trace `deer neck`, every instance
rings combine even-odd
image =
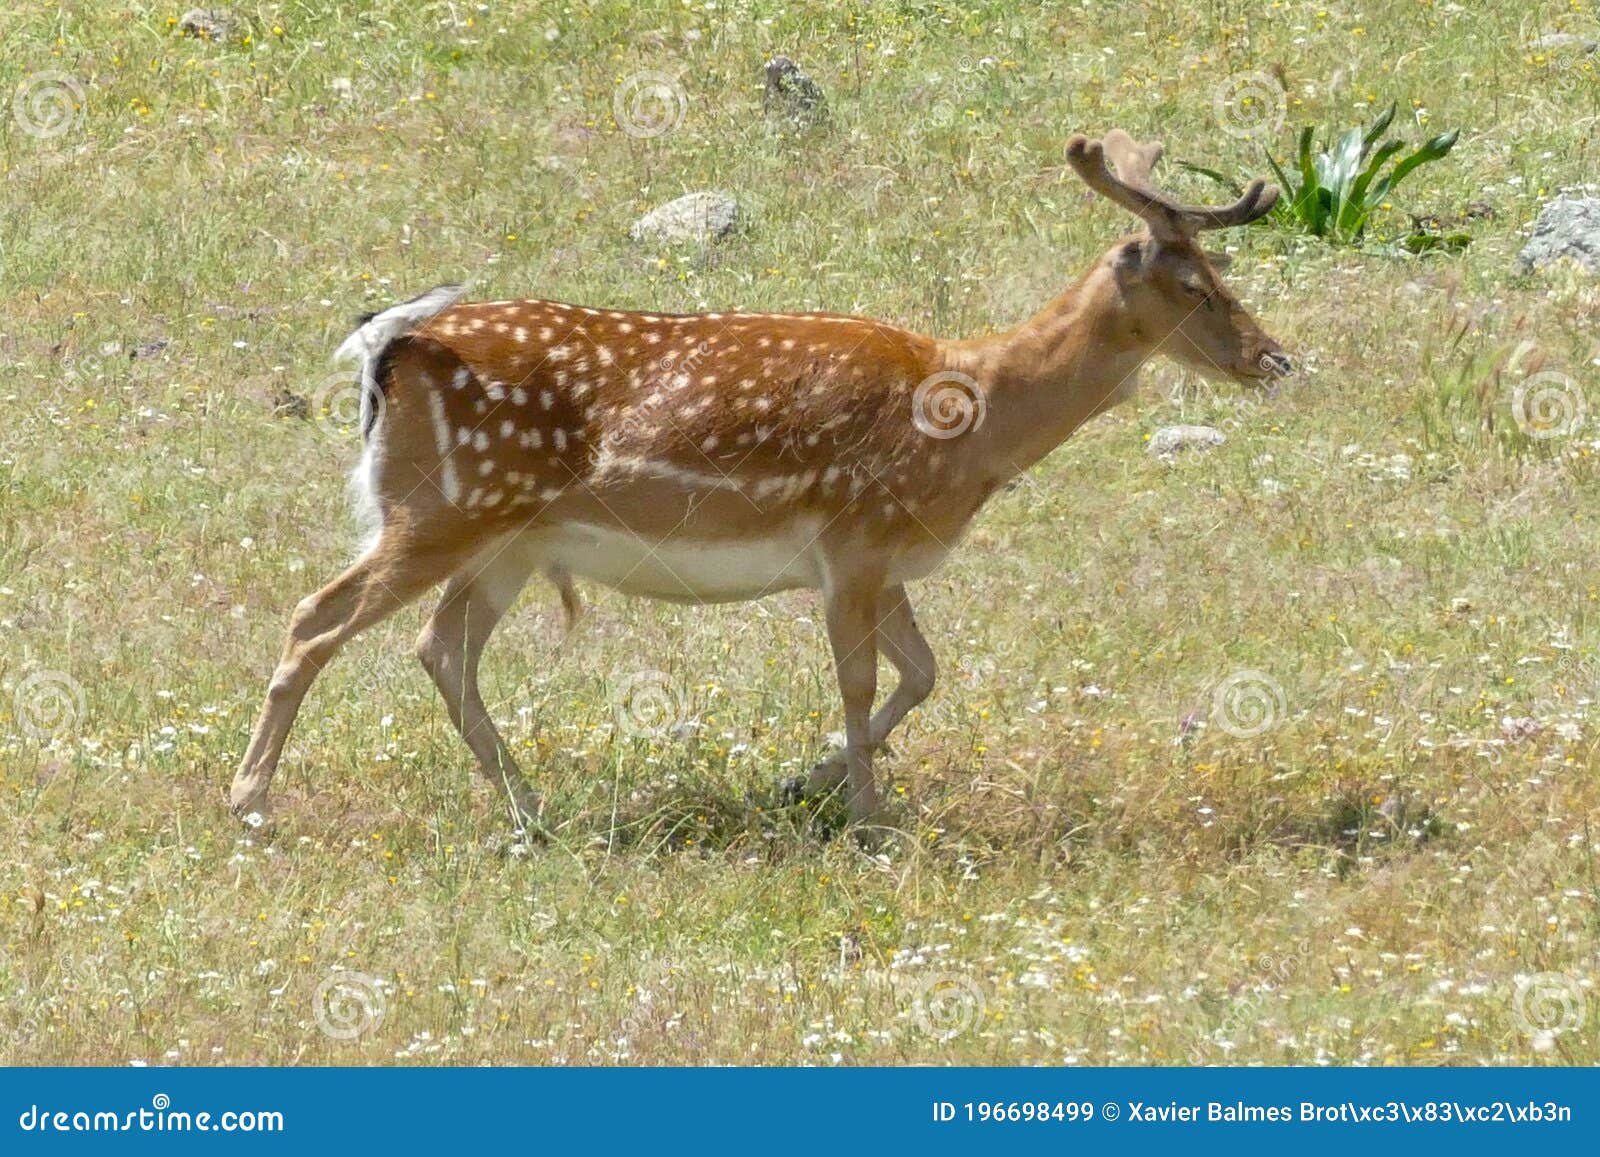
[[[966,374],[977,382],[985,404],[984,420],[955,449],[974,456],[974,466],[999,484],[1026,470],[1068,438],[1085,421],[1129,396],[1138,368],[1152,354],[1154,343],[1136,336],[1114,274],[1102,264],[1026,322],[1007,332],[968,341],[942,343],[946,369]]]

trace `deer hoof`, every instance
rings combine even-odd
[[[875,854],[883,849],[887,833],[883,827],[875,825],[869,826],[853,825],[849,833],[861,851],[868,854]]]
[[[229,811],[235,817],[250,823],[250,817],[258,815],[264,804],[267,793],[265,789],[247,779],[239,779],[232,785],[227,797]]]
[[[541,794],[525,786],[519,786],[508,792],[507,802],[513,829],[530,832],[543,830],[543,817],[545,802]]]

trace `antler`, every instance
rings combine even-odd
[[[1114,128],[1098,141],[1076,135],[1067,145],[1068,162],[1091,189],[1143,219],[1154,236],[1170,239],[1186,238],[1202,230],[1246,224],[1263,216],[1276,202],[1279,191],[1260,180],[1251,181],[1241,197],[1232,205],[1219,208],[1184,205],[1150,185],[1150,174],[1163,153],[1160,142],[1138,143],[1122,130]],[[1108,158],[1115,166],[1115,173],[1105,164]]]

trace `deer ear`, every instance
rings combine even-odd
[[[1224,271],[1230,267],[1233,261],[1230,254],[1206,250],[1205,255],[1208,261],[1216,271]]]

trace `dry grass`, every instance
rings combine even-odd
[[[1596,774],[1600,711],[1595,428],[1532,439],[1511,419],[1512,394],[1531,372],[1555,372],[1598,405],[1594,278],[1516,274],[1510,261],[1542,199],[1594,172],[1595,76],[1528,52],[1526,3],[1392,5],[1366,14],[1291,2],[1258,19],[1236,4],[884,4],[859,12],[738,1],[717,6],[371,5],[362,17],[316,16],[299,4],[254,6],[249,45],[177,38],[164,5],[7,14],[0,91],[52,70],[76,78],[85,106],[50,140],[0,123],[0,400],[0,1059],[18,1062],[651,1063],[1414,1063],[1597,1062]],[[1421,134],[1463,125],[1456,154],[1418,177],[1365,250],[1333,250],[1265,226],[1238,235],[1234,282],[1308,369],[1271,401],[1156,367],[1141,398],[1091,426],[988,510],[963,550],[915,595],[945,677],[884,761],[905,836],[876,858],[776,807],[773,784],[815,759],[839,720],[812,597],[790,594],[743,608],[681,609],[596,597],[576,638],[555,650],[554,598],[534,594],[490,651],[484,686],[562,827],[551,847],[517,846],[410,652],[420,608],[359,639],[317,685],[285,757],[268,825],[241,829],[221,805],[291,605],[350,557],[344,481],[357,441],[317,392],[353,312],[465,275],[485,297],[530,294],[633,308],[852,309],[947,334],[1007,324],[1041,302],[1128,225],[1074,184],[1061,155],[1068,134],[1116,124],[1167,138],[1172,155],[1260,169],[1259,146],[1220,131],[1212,96],[1222,76],[1280,71],[1290,120],[1351,123],[1396,98]],[[657,251],[626,239],[632,218],[683,190],[711,186],[739,194],[750,226],[714,251]],[[833,125],[797,142],[761,120],[758,66],[774,50],[794,50],[833,96]],[[677,131],[645,142],[621,133],[611,113],[618,81],[644,68],[677,76],[689,103]],[[1463,257],[1416,261],[1385,250],[1409,210],[1450,215],[1479,199],[1495,208]],[[655,739],[619,736],[610,700],[623,679],[659,671],[681,696],[680,726]],[[1210,455],[1165,466],[1141,452],[1148,432],[1179,419],[1220,425],[1229,441]],[[1271,726],[1243,738],[1220,727],[1218,686],[1259,671]],[[319,1029],[317,994],[340,969],[362,974],[323,1020],[383,1015],[349,1041]],[[284,389],[313,400],[309,421],[274,413]],[[1576,3],[1540,13],[1545,27],[1597,19]],[[48,686],[68,689],[62,727],[48,726]]]

